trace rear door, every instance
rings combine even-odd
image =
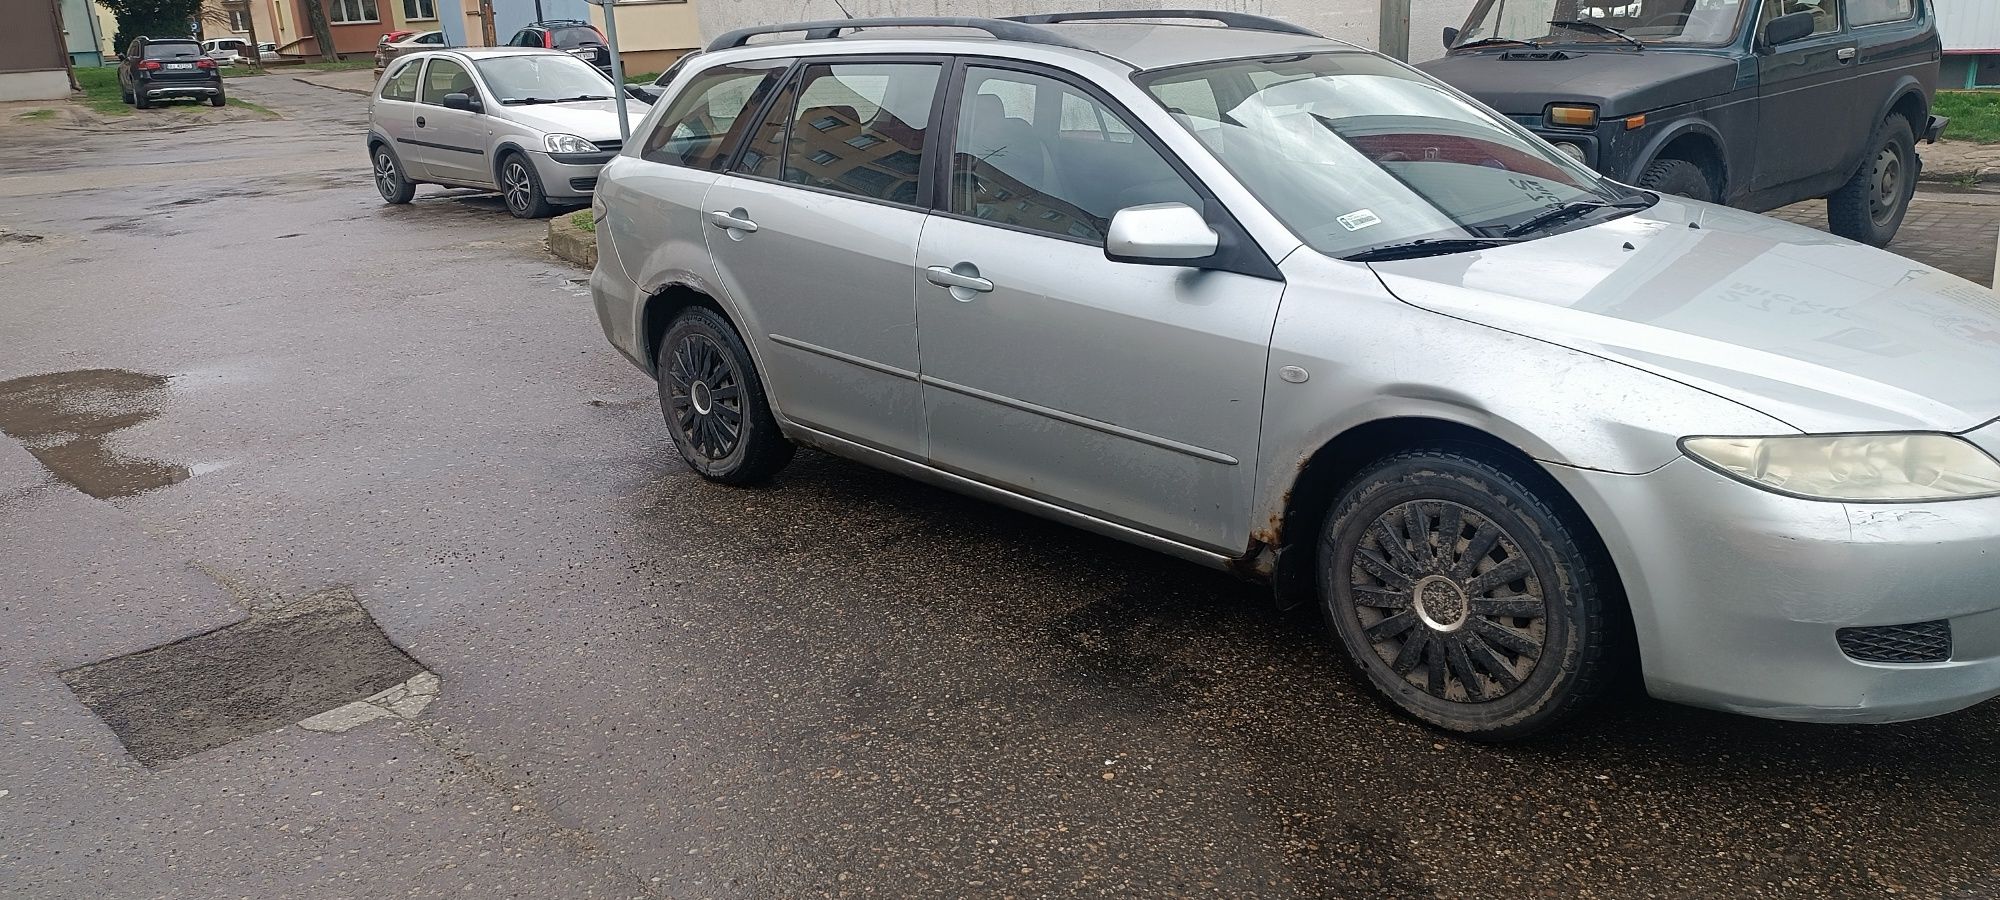
[[[443,107],[443,96],[461,92],[478,99],[481,92],[468,62],[452,55],[430,56],[419,89],[412,143],[423,150],[421,169],[431,178],[458,184],[487,185],[494,183],[487,147],[490,130],[483,113]]]
[[[1773,190],[1814,180],[1825,181],[1838,170],[1843,181],[1868,134],[1863,128],[1855,77],[1856,41],[1841,27],[1840,0],[1764,0],[1757,31],[1760,40],[1769,21],[1783,14],[1813,12],[1816,31],[1808,37],[1759,54],[1759,126],[1752,180],[1753,190]]]
[[[945,69],[943,57],[815,58],[798,66],[795,82],[749,137],[737,168],[715,183],[705,202],[707,243],[725,289],[738,306],[752,311],[764,376],[785,418],[828,434],[911,459],[923,458],[923,416],[918,357],[914,259],[927,216],[924,184]]]
[[[1941,45],[1936,29],[1924,27],[1917,17],[1918,0],[1845,0],[1848,25],[1856,42],[1858,75],[1864,102],[1858,111],[1871,131],[1898,84],[1912,76],[1924,86],[1927,95],[1936,88]]]

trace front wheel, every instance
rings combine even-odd
[[[1515,476],[1512,465],[1484,448],[1454,444],[1397,453],[1374,464],[1349,483],[1323,525],[1318,571],[1323,613],[1356,666],[1382,697],[1408,715],[1443,730],[1486,741],[1521,739],[1554,726],[1582,709],[1602,691],[1612,668],[1608,650],[1612,625],[1604,607],[1605,575],[1579,538],[1582,529],[1545,496],[1555,488]]]
[[[1642,172],[1637,182],[1637,186],[1661,193],[1674,195],[1704,202],[1717,202],[1716,191],[1701,168],[1694,163],[1685,160],[1667,159],[1653,162]]]
[[[501,166],[500,179],[503,196],[509,212],[516,217],[526,219],[546,218],[553,214],[553,206],[549,203],[534,167],[518,152],[506,157]]]
[[[1887,245],[1899,230],[1914,192],[1918,169],[1914,133],[1909,121],[1900,115],[1892,115],[1878,125],[1869,141],[1867,153],[1860,168],[1848,182],[1828,198],[1828,219],[1830,230],[1837,235],[1878,247]]]
[[[675,445],[684,461],[702,477],[725,484],[740,485],[766,481],[791,460],[796,448],[780,433],[749,351],[727,319],[705,307],[690,307],[673,319],[656,352],[656,370],[663,413]]]

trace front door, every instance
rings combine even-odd
[[[942,468],[1115,522],[1228,554],[1247,547],[1269,341],[1283,284],[1228,272],[1110,262],[1103,251],[1106,227],[1118,208],[1175,201],[1201,208],[1205,200],[1107,100],[1047,73],[973,65],[962,72],[948,193],[924,232],[917,256],[923,382],[931,461]]]
[[[1868,132],[1852,133],[1861,126],[1854,108],[1862,101],[1855,93],[1855,40],[1841,29],[1839,0],[1765,0],[1757,29],[1760,40],[1770,20],[1786,13],[1812,12],[1816,27],[1813,35],[1763,52],[1759,57],[1759,127],[1751,189],[1772,190],[1816,179],[1827,180],[1838,170],[1840,183],[1853,171],[1854,154]]]
[[[944,65],[938,60],[818,61],[803,65],[744,146],[735,168],[707,191],[703,229],[721,281],[736,305],[750,310],[764,376],[782,416],[800,425],[916,460],[924,456],[913,264],[926,217],[920,188]]]
[[[475,79],[465,62],[449,57],[430,57],[422,82],[412,138],[407,142],[421,150],[420,165],[404,164],[428,178],[458,184],[493,185],[492,162],[486,155],[490,129],[483,113],[445,108],[442,104],[446,95],[462,92],[477,99],[479,92]]]

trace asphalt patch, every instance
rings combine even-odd
[[[96,498],[107,499],[127,496],[187,480],[191,471],[184,465],[121,455],[107,446],[107,439],[117,432],[157,417],[166,398],[168,377],[120,370],[92,369],[28,376],[0,382],[0,431],[18,440],[57,477]]]
[[[393,644],[348,589],[325,590],[257,613],[241,622],[163,646],[65,671],[61,676],[81,702],[106,723],[140,764],[155,766],[309,718],[394,687],[425,671],[418,663]]]

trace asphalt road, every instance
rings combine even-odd
[[[807,452],[770,488],[732,491],[698,481],[670,453],[650,382],[603,344],[578,273],[541,253],[541,224],[512,221],[492,198],[427,192],[412,207],[384,207],[366,179],[360,98],[268,76],[231,89],[290,118],[143,136],[0,128],[0,228],[41,239],[0,241],[0,429],[0,604],[0,893],[10,897],[993,897],[1992,896],[2000,893],[2000,705],[1894,727],[1811,727],[1730,717],[1624,696],[1560,739],[1510,749],[1457,744],[1396,718],[1369,700],[1311,615],[1274,613],[1257,590],[1171,560]],[[442,678],[435,700],[412,718],[382,717],[341,732],[268,724],[278,703],[337,675],[372,691],[418,667]],[[273,675],[186,714],[185,733],[130,753],[118,738],[181,728],[163,707],[261,668],[284,671],[283,699],[255,697]],[[324,611],[339,627],[293,629],[285,618]],[[365,649],[325,659],[336,634]]]

